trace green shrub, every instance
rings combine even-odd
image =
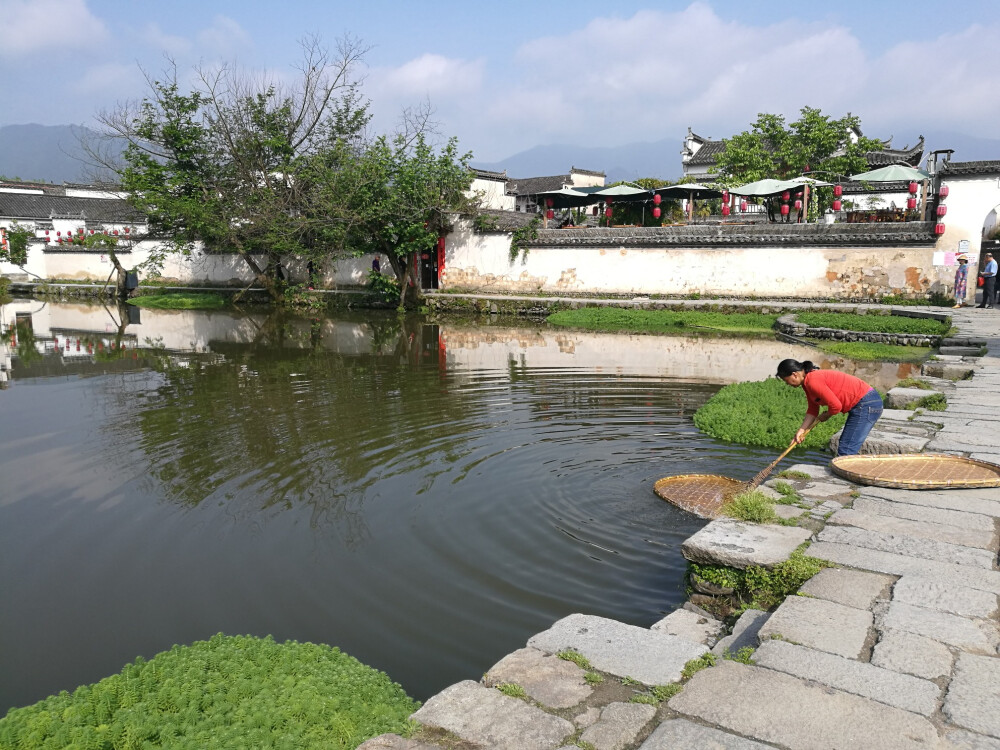
[[[916,388],[924,390],[934,390],[933,386],[925,381],[916,378],[908,377],[897,382],[895,387],[910,388]]]
[[[117,674],[69,693],[64,691],[28,707],[12,709],[0,722],[0,748],[38,749],[59,748],[148,748],[171,747],[223,748],[304,747],[353,748],[365,740],[386,732],[405,733],[409,726],[407,717],[419,706],[383,673],[373,669],[333,647],[290,641],[280,645],[271,639],[217,634],[209,640],[172,648],[148,661],[139,658]]]
[[[773,508],[773,501],[757,487],[740,493],[734,496],[725,503],[720,510],[722,514],[739,520],[757,523],[773,523],[777,521],[778,517]]]
[[[373,270],[369,270],[367,287],[371,295],[378,300],[384,302],[394,302],[398,301],[400,294],[400,288],[398,283],[395,278],[389,276]]]
[[[783,450],[790,444],[805,415],[807,404],[805,395],[801,388],[793,388],[776,378],[766,380],[726,385],[695,413],[693,418],[696,426],[710,436],[725,441],[769,447]],[[844,424],[847,415],[841,414],[819,424],[806,436],[802,446],[817,449],[826,447],[830,439]]]
[[[684,681],[689,679],[700,670],[716,665],[717,658],[713,653],[708,652],[697,658],[688,661],[683,667],[681,676]]]
[[[950,322],[940,322],[932,319],[887,315],[860,315],[845,313],[798,312],[795,317],[798,321],[812,327],[819,327],[862,332],[901,333],[932,335],[944,335],[950,328]]]
[[[822,569],[831,565],[827,562],[805,555],[804,550],[807,545],[803,545],[785,561],[770,569],[754,566],[742,570],[723,566],[689,563],[689,569],[699,577],[712,583],[734,589],[734,596],[744,604],[744,609],[750,608],[768,610],[778,606],[786,597],[795,593],[808,580]]]
[[[940,393],[933,393],[920,399],[914,403],[910,405],[910,409],[925,409],[929,411],[944,411],[947,407],[947,400],[944,394]]]
[[[548,316],[547,321],[555,325],[567,326],[591,330],[652,333],[667,333],[694,328],[733,332],[764,332],[771,331],[778,316],[755,313],[727,313],[704,311],[689,311],[677,312],[662,310],[641,310],[612,307],[586,307],[573,310],[560,311]]]
[[[931,350],[929,348],[868,342],[836,342],[822,341],[817,344],[821,350],[840,355],[858,361],[919,362],[926,358]]]

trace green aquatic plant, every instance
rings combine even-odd
[[[407,717],[420,706],[386,675],[329,646],[291,641],[280,644],[271,639],[217,634],[209,640],[171,648],[148,661],[138,658],[117,674],[78,688],[71,694],[64,691],[27,707],[11,709],[0,721],[0,747],[28,750],[55,748],[158,748],[311,747],[352,748],[369,738],[388,732],[408,734],[412,728]]]
[[[226,299],[217,293],[181,292],[171,293],[145,295],[133,298],[127,301],[131,304],[139,307],[161,309],[220,309],[227,305]]]
[[[919,362],[926,358],[931,350],[924,347],[885,344],[872,342],[832,342],[822,341],[817,344],[821,350],[859,361]]]
[[[924,390],[934,390],[933,386],[925,381],[912,377],[908,377],[897,382],[895,387],[910,388],[916,388]]]
[[[732,384],[725,386],[694,413],[693,419],[696,426],[711,437],[730,442],[769,447],[782,450],[788,447],[803,419],[807,406],[805,394],[800,388],[792,388],[776,378],[766,380]],[[840,414],[816,426],[805,438],[802,447],[818,449],[826,447],[830,439],[844,424],[847,415]]]
[[[805,472],[793,470],[784,470],[777,473],[776,476],[781,478],[807,480],[812,479],[811,475]]]
[[[758,488],[753,488],[734,495],[721,507],[720,512],[724,515],[739,520],[756,523],[775,523],[778,519],[773,506],[773,500]]]
[[[778,316],[758,313],[727,313],[708,311],[694,311],[642,310],[613,307],[587,307],[577,309],[559,311],[547,317],[550,324],[592,330],[643,333],[673,333],[701,329],[708,329],[727,332],[760,333],[771,331]]]
[[[910,409],[925,409],[931,411],[943,411],[947,409],[947,399],[945,395],[941,393],[934,393],[923,397],[914,403],[910,405]]]
[[[915,318],[880,314],[862,315],[843,313],[797,312],[795,317],[797,321],[812,327],[819,327],[860,332],[899,333],[930,335],[945,335],[951,327],[950,321],[943,322],[927,318]]]

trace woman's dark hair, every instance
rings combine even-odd
[[[810,361],[799,362],[793,359],[785,359],[779,363],[777,370],[777,377],[782,378],[787,377],[796,372],[803,371],[807,373],[820,369]]]

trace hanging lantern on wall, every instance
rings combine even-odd
[[[660,207],[657,206],[653,208],[652,213],[654,219],[659,219],[661,216],[662,211],[661,211]]]
[[[610,220],[612,216],[612,210],[610,207],[605,209],[605,214],[606,218]]]
[[[780,212],[782,216],[786,216],[788,215],[790,210],[788,204],[782,204],[780,210]]]
[[[748,209],[748,205],[747,201],[743,200],[742,200],[739,205],[740,211],[745,213]]]
[[[934,229],[936,235],[942,235],[945,231],[945,224],[940,222],[935,224],[935,231]]]
[[[841,211],[842,207],[842,200],[837,199],[832,202],[832,209],[837,212]]]
[[[938,195],[942,198],[947,197],[950,191],[949,186],[945,184],[942,184],[939,189]]]
[[[912,211],[916,209],[917,202],[916,198],[911,197],[907,199],[907,209]]]
[[[833,193],[835,197],[840,197],[843,193],[843,186],[839,184],[833,185]]]
[[[654,194],[653,201],[654,205],[658,206],[661,204],[662,200],[662,196],[659,194]]]
[[[782,201],[788,201],[790,198],[790,194],[787,190],[783,192],[782,197]]]
[[[910,194],[916,194],[919,186],[917,182],[914,181],[909,183],[908,190]]]
[[[551,221],[554,217],[554,213],[553,209],[549,208],[546,212],[546,219]]]
[[[947,211],[947,206],[943,205],[939,205],[936,210],[937,217],[942,217],[946,215]]]
[[[800,211],[802,207],[802,201],[797,199],[794,203],[794,208],[795,206],[796,211]]]

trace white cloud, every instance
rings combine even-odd
[[[204,56],[213,59],[230,61],[236,59],[241,55],[253,50],[254,46],[252,38],[236,20],[223,16],[216,16],[211,26],[197,33],[196,42],[198,52]]]
[[[166,33],[157,24],[148,24],[139,31],[139,37],[146,48],[161,52],[174,58],[190,56],[193,46],[192,40],[181,36]]]
[[[386,67],[371,69],[366,88],[377,94],[403,98],[422,98],[428,96],[446,98],[469,95],[478,91],[482,86],[484,60],[471,61],[447,58],[438,54],[428,53],[394,68]]]
[[[82,49],[89,49],[106,43],[109,34],[105,24],[91,13],[84,0],[0,0],[0,17],[3,31],[0,46],[0,57],[13,58],[41,52],[48,54],[67,50],[75,52]]]

